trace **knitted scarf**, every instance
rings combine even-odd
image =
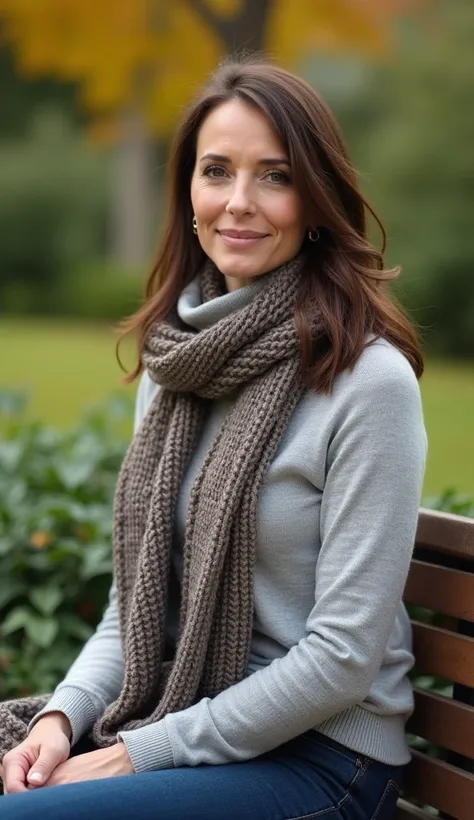
[[[121,693],[92,727],[92,738],[100,748],[113,744],[118,730],[132,729],[160,720],[168,713],[185,709],[202,697],[211,697],[245,677],[253,626],[253,572],[256,548],[256,512],[261,483],[303,389],[298,340],[292,316],[303,262],[300,256],[270,273],[250,303],[198,333],[180,321],[176,311],[149,332],[142,361],[151,378],[161,386],[129,448],[119,475],[115,497],[114,558],[125,672]],[[192,488],[185,531],[179,637],[172,662],[164,660],[168,586],[176,506],[183,475],[198,440],[210,401],[235,391],[237,397],[209,451]],[[47,702],[47,696],[0,703],[0,757],[24,738],[29,721]],[[223,294],[223,277],[209,261],[200,273],[201,297],[205,303]]]

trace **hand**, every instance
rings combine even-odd
[[[45,784],[47,787],[89,780],[133,774],[134,769],[124,743],[119,742],[109,748],[97,750],[70,758],[56,767],[54,771]]]
[[[62,712],[51,712],[43,716],[34,727],[24,741],[5,755],[2,762],[2,776],[5,794],[26,791],[31,788],[43,785],[48,779],[56,767],[68,758],[70,749],[71,726],[68,719]]]

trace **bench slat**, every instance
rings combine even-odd
[[[413,621],[412,623],[416,669],[429,674],[433,674],[470,687],[474,687],[474,638],[456,634],[447,630]]]
[[[460,570],[451,569],[416,560],[413,560],[404,594],[405,602],[425,607],[433,611],[465,620],[474,621],[474,574]]]
[[[397,820],[437,820],[432,815],[422,809],[412,805],[403,799],[399,799],[397,806]]]
[[[416,546],[425,547],[461,558],[474,560],[474,519],[464,517],[448,513],[425,509],[421,508],[419,513],[416,540]]]
[[[416,538],[417,556],[412,562],[404,596],[404,601],[464,622],[474,623],[474,557],[474,520],[442,512],[420,509]],[[397,820],[428,820],[433,816],[427,808],[432,807],[456,820],[470,820],[474,815],[474,774],[465,772],[448,763],[413,750],[412,759],[406,771],[404,797],[398,804]],[[463,700],[470,700],[469,689],[474,690],[474,639],[449,630],[449,621],[441,628],[412,621],[414,643],[415,665],[418,671],[447,679],[455,684],[455,690]],[[408,724],[408,730],[432,743],[468,758],[474,757],[474,707],[430,692],[415,690],[415,711]],[[426,811],[411,805],[410,799],[427,806]],[[469,631],[461,626],[461,632]]]
[[[474,757],[474,707],[469,706],[434,693],[428,692],[415,688],[415,710],[407,725],[408,731],[435,744],[469,758]]]
[[[408,797],[417,799],[424,804],[432,806],[458,820],[472,820],[474,801],[474,775],[465,772],[438,759],[432,758],[413,750],[411,763],[407,767],[404,782],[404,791]]]

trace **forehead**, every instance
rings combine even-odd
[[[200,127],[197,137],[197,151],[198,159],[203,153],[212,152],[230,155],[235,152],[243,152],[258,155],[282,155],[286,154],[281,142],[273,130],[269,120],[257,107],[238,99],[233,99],[218,106],[210,112]]]

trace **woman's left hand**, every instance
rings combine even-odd
[[[58,765],[43,788],[77,782],[133,774],[134,770],[124,742],[119,742],[110,747],[75,756]]]

